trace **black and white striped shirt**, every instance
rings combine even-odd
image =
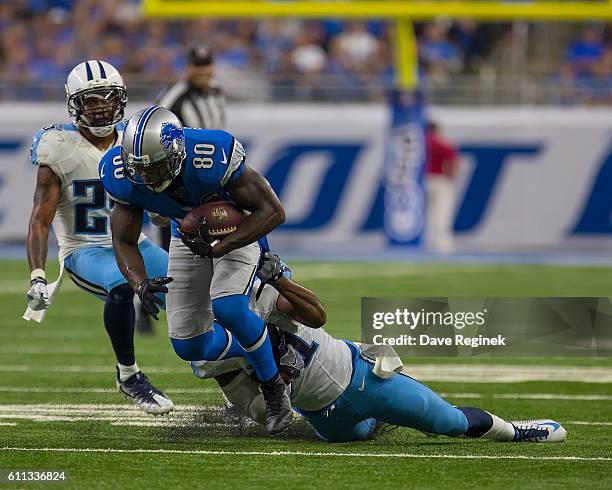
[[[186,81],[179,81],[168,89],[158,100],[158,105],[172,111],[180,120],[185,127],[216,129],[225,129],[225,98],[221,89],[216,82],[212,82],[208,91],[203,92],[196,88]]]

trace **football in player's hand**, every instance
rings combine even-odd
[[[244,211],[237,207],[235,203],[228,201],[215,200],[203,204],[191,210],[183,220],[180,226],[181,230],[188,235],[197,236],[198,232],[198,228],[202,218],[206,220],[207,229],[211,237],[215,239],[220,239],[234,232],[244,219],[245,215]]]

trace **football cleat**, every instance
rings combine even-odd
[[[154,387],[149,381],[146,375],[139,371],[123,381],[120,380],[118,367],[116,381],[117,389],[128,398],[132,399],[135,405],[147,413],[155,415],[165,414],[171,411],[174,406],[173,402],[161,391]]]
[[[513,442],[553,442],[553,443],[565,441],[567,433],[565,429],[557,422],[550,420],[529,420],[525,421],[513,421],[511,423],[515,431]]]
[[[279,433],[288,428],[293,416],[288,387],[279,374],[265,383],[261,383],[261,390],[264,396],[266,407],[266,432],[271,435]]]

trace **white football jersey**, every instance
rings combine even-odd
[[[39,166],[48,166],[61,180],[61,198],[52,225],[60,246],[59,257],[62,261],[76,249],[86,246],[112,247],[110,224],[110,200],[100,180],[98,171],[99,163],[106,150],[100,150],[87,140],[74,124],[55,124],[39,130],[35,136],[31,151],[32,163]],[[115,144],[120,141],[125,124],[121,122],[115,126],[118,134]]]
[[[304,359],[305,366],[299,378],[292,382],[291,401],[296,408],[306,411],[315,411],[326,407],[335,401],[349,385],[352,373],[352,357],[351,350],[345,342],[329,335],[323,328],[313,329],[305,326],[277,310],[276,304],[279,294],[272,286],[265,286],[259,300],[255,302],[255,294],[260,283],[256,280],[250,299],[250,308],[269,324],[273,324],[286,333],[287,342],[291,344]],[[196,375],[203,378],[216,376],[220,374],[245,367],[247,363],[242,357],[219,361],[200,361],[192,364]]]

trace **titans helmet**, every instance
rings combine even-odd
[[[151,106],[135,114],[128,120],[121,143],[121,151],[124,167],[128,178],[137,184],[144,184],[155,192],[162,192],[180,173],[183,161],[186,156],[184,131],[181,123],[174,113],[168,110],[157,106]]]
[[[110,135],[114,129],[114,125],[123,119],[127,98],[125,84],[121,75],[112,65],[104,61],[96,60],[90,60],[79,64],[69,73],[65,86],[69,113],[77,125],[87,128],[94,136],[103,137]]]

